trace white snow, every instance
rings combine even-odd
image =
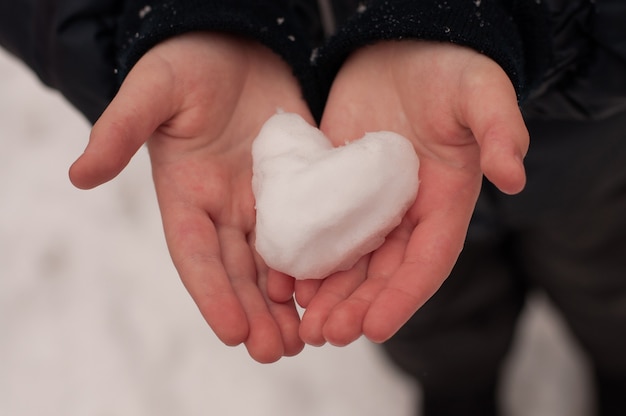
[[[418,399],[413,384],[397,373],[372,345],[363,340],[345,348],[306,348],[299,356],[266,366],[251,361],[243,347],[227,348],[213,336],[178,279],[165,246],[146,151],[142,151],[119,177],[105,186],[86,192],[73,189],[67,178],[67,167],[84,148],[90,127],[61,97],[42,87],[28,72],[0,49],[0,415],[39,416],[130,415],[135,416],[209,415],[390,416],[414,416],[412,406]],[[534,415],[586,416],[589,394],[579,352],[572,346],[564,325],[544,302],[530,302],[530,312],[524,318],[510,368],[505,395],[511,416]]]
[[[396,372],[373,345],[362,340],[346,348],[308,348],[298,356],[268,366],[254,363],[243,346],[233,348],[223,345],[212,333],[180,281],[166,248],[146,150],[142,149],[123,173],[112,182],[89,192],[73,188],[67,176],[67,168],[82,151],[89,137],[89,125],[57,94],[43,88],[30,73],[0,50],[0,415],[41,416],[125,415],[140,416],[275,415],[324,416],[328,415],[409,416],[414,402],[413,385]]]
[[[270,267],[299,279],[322,279],[334,272],[351,268],[359,258],[379,247],[389,232],[398,225],[417,195],[419,162],[412,145],[407,139],[395,133],[385,131],[368,133],[362,138],[335,149],[320,130],[310,125],[297,114],[277,113],[266,122],[253,144],[253,189],[256,200],[257,217],[256,230],[256,249]]]

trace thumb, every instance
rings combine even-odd
[[[69,171],[70,181],[79,189],[90,189],[109,181],[115,177],[124,169],[141,146],[147,141],[157,128],[172,116],[172,81],[166,72],[161,71],[159,65],[142,65],[141,60],[129,74],[117,94],[92,129],[88,144],[82,155],[74,162]]]
[[[470,96],[466,113],[466,121],[478,143],[480,147],[480,161],[481,169],[486,177],[503,192],[509,194],[519,193],[525,187],[526,177],[523,161],[529,146],[529,135],[520,110],[515,91],[509,79],[504,72],[494,75],[487,79],[488,84],[474,89]]]

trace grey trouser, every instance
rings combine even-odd
[[[626,113],[607,120],[592,122],[527,121],[531,137],[531,147],[526,162],[528,181],[525,191],[514,197],[504,195],[485,183],[470,226],[466,245],[453,272],[441,289],[384,347],[390,357],[404,370],[418,379],[423,388],[425,413],[440,416],[451,414],[483,415],[496,414],[494,396],[501,365],[511,343],[516,323],[529,288],[543,290],[559,310],[594,366],[602,415],[626,415]]]

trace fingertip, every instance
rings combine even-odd
[[[300,317],[296,309],[293,299],[283,304],[270,304],[270,311],[278,326],[282,340],[283,356],[294,356],[301,352],[305,345],[299,334],[301,323]]]
[[[69,177],[72,184],[79,189],[92,189],[115,178],[125,168],[144,142],[143,140],[127,140],[129,131],[116,127],[115,123],[106,126],[107,120],[97,122],[91,132],[88,144],[84,151],[69,168]]]
[[[325,326],[324,331],[324,336],[327,342],[331,345],[337,347],[344,347],[349,345],[353,342],[357,340],[362,334],[360,330],[358,331],[351,329],[347,331],[350,328],[342,328],[341,325],[337,325],[333,320]]]
[[[498,188],[504,193],[510,195],[514,195],[520,193],[525,188],[526,182],[526,176],[524,167],[522,162],[518,162],[517,166],[513,166],[509,175],[509,180],[502,182]]]
[[[303,341],[298,338],[298,340],[293,342],[287,343],[285,344],[284,351],[284,356],[287,357],[292,357],[297,355],[304,350],[305,344]]]
[[[213,316],[208,316],[203,313],[206,321],[221,342],[230,347],[234,347],[246,342],[249,337],[250,329],[247,323],[247,319],[244,313],[238,313],[239,311],[235,310],[231,310],[232,315],[235,315],[229,320],[220,322],[216,322]]]
[[[324,326],[322,330],[324,339],[333,346],[341,347],[346,346],[355,341],[363,334],[363,319],[366,313],[366,305],[343,304],[333,310]]]
[[[323,346],[326,342],[322,332],[323,321],[326,317],[315,313],[313,310],[306,310],[302,319],[298,333],[300,338],[308,345],[319,347]]]
[[[412,287],[402,289],[390,287],[384,290],[372,304],[363,320],[363,334],[371,341],[375,343],[381,343],[385,342],[393,336],[418,310],[438,289],[441,283],[438,278],[429,282],[425,279],[419,283],[417,276],[415,272],[406,275],[415,277],[415,281],[411,278]]]
[[[269,298],[276,303],[285,303],[293,299],[295,282],[292,277],[278,271],[269,268],[268,273],[267,290]]]
[[[70,166],[69,173],[69,177],[70,181],[76,188],[84,190],[92,189],[107,182],[117,177],[123,168],[127,165],[129,161],[114,163],[108,162],[102,162],[95,160],[91,155],[83,154]]]
[[[375,306],[365,318],[363,324],[363,335],[370,341],[377,344],[381,344],[385,342],[393,336],[401,326],[399,326],[390,321],[389,317],[385,314],[381,315],[378,311],[377,313]]]
[[[295,296],[297,303],[303,308],[307,308],[322,284],[322,280],[309,279],[305,280],[298,280],[294,282],[294,286]]]
[[[529,147],[529,135],[520,113],[516,112],[509,117],[493,120],[488,128],[479,133],[477,139],[480,145],[480,166],[483,173],[498,189],[507,194],[515,194],[521,192],[526,182],[526,175],[523,161]]]
[[[69,178],[72,185],[79,189],[83,190],[87,190],[93,188],[93,186],[91,186],[91,182],[86,179],[84,174],[82,171],[82,154],[70,167],[68,173]]]
[[[250,356],[256,361],[262,364],[267,364],[276,362],[285,355],[285,350],[282,338],[279,330],[272,321],[264,323],[258,322],[253,326],[248,338],[244,343]]]
[[[256,361],[261,364],[271,364],[276,362],[280,360],[283,356],[282,351],[265,349],[264,351],[259,351],[249,348],[248,347],[248,352],[251,358],[252,358]]]
[[[389,326],[389,322],[385,322],[381,321],[377,315],[370,315],[364,320],[363,327],[363,333],[366,338],[370,341],[377,344],[381,344],[385,342],[390,339],[397,330],[396,328],[390,329]]]
[[[228,290],[210,297],[196,292],[198,288],[195,284],[190,286],[188,282],[193,280],[188,278],[187,283],[181,274],[183,281],[203,318],[221,342],[228,346],[234,347],[246,342],[250,335],[251,331],[247,316],[242,306],[234,293]]]
[[[521,153],[517,153],[512,155],[503,155],[499,154],[481,155],[481,168],[486,178],[496,186],[501,191],[506,194],[511,195],[517,194],[524,189],[526,182],[526,175]]]

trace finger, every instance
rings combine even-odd
[[[298,280],[294,282],[294,287],[295,297],[298,304],[303,308],[307,308],[314,296],[322,285],[323,280],[317,279],[308,279],[304,280]]]
[[[276,322],[279,328],[282,342],[282,355],[287,357],[294,356],[301,352],[305,345],[299,334],[300,318],[293,299],[283,303],[270,302],[269,307],[270,311]]]
[[[174,101],[170,87],[171,83],[167,73],[162,72],[159,65],[144,65],[140,62],[130,73],[115,97],[92,129],[87,147],[84,152],[72,165],[69,172],[71,182],[78,188],[89,189],[111,180],[120,173],[140,147],[145,143],[158,127],[172,117]]]
[[[426,264],[422,261],[413,261],[409,260],[401,265],[386,287],[384,287],[372,302],[363,321],[363,332],[370,341],[378,343],[384,342],[391,338],[436,291],[441,285],[451,270],[437,271],[429,270]]]
[[[277,303],[282,303],[290,301],[294,295],[294,278],[278,271],[269,268],[268,273],[267,288],[268,298]]]
[[[221,250],[221,256],[226,272],[234,290],[245,312],[249,328],[248,336],[244,343],[251,357],[261,363],[268,363],[275,362],[284,355],[284,345],[280,327],[272,313],[266,296],[267,275],[264,270],[257,270],[253,252],[246,237],[242,231],[236,228],[228,226],[217,226],[217,232]]]
[[[526,176],[523,161],[523,155],[519,150],[519,146],[507,140],[502,139],[504,136],[495,129],[486,133],[482,140],[481,151],[481,169],[487,178],[503,192],[510,195],[516,194],[520,192],[524,189],[526,182]]]
[[[240,345],[249,338],[249,326],[246,312],[232,286],[227,272],[222,262],[218,235],[213,223],[203,210],[169,205],[160,203],[166,239],[173,262],[185,287],[198,307],[202,315],[219,339],[228,346]]]
[[[293,298],[293,288],[288,296],[285,301],[277,301],[271,298],[269,293],[270,289],[270,280],[272,272],[277,273],[279,279],[285,278],[291,281],[291,289],[293,286],[293,278],[276,271],[268,268],[260,256],[256,253],[255,258],[257,266],[258,282],[258,286],[264,294],[270,312],[278,326],[282,340],[284,356],[293,356],[301,352],[304,347],[304,343],[300,338],[298,333],[300,324],[300,317]],[[255,247],[251,242],[249,247]]]
[[[346,300],[365,279],[368,261],[368,255],[359,260],[353,268],[347,271],[338,272],[326,278],[309,304],[303,316],[300,328],[300,336],[308,345],[321,346],[326,342],[323,331],[325,325],[335,306]]]
[[[295,356],[303,350],[305,344],[299,336],[300,318],[293,300],[281,303],[274,302],[268,299],[268,307],[270,312],[280,331],[280,339],[282,343],[281,356]],[[265,361],[256,360],[262,362],[271,362],[276,361],[280,356],[272,357],[272,361],[269,360]]]
[[[515,91],[510,81],[503,71],[498,69],[488,77],[483,77],[481,81],[474,84],[469,89],[462,116],[474,135],[481,148],[480,155],[481,168],[486,177],[502,191],[508,194],[514,194],[519,192],[524,188],[526,180],[523,159],[527,152],[529,144],[529,136],[517,100]]]
[[[421,216],[419,222],[412,232],[405,249],[401,263],[388,279],[382,290],[375,294],[363,322],[363,332],[372,342],[384,342],[394,334],[435,292],[447,278],[462,249],[467,229],[480,184],[479,179],[474,187],[468,184],[454,193],[438,195],[435,187],[429,186],[425,178],[419,197],[433,204],[425,209],[428,214]]]
[[[323,330],[323,337],[330,343],[337,346],[347,345],[359,338],[363,333],[363,322],[371,305],[387,284],[388,280],[397,269],[403,260],[409,238],[414,227],[405,219],[402,224],[390,233],[387,237],[384,244],[372,254],[367,272],[367,278],[346,300],[335,307],[325,323]]]

